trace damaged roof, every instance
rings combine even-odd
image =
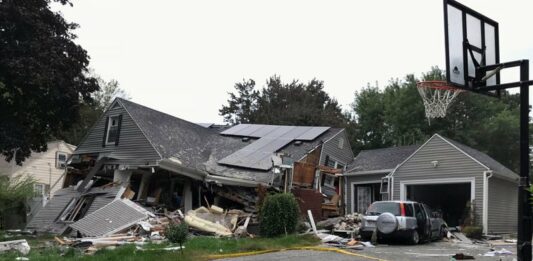
[[[62,234],[67,228],[68,224],[59,220],[60,215],[62,215],[66,208],[73,199],[77,199],[85,195],[94,194],[98,195],[93,201],[86,213],[87,215],[97,210],[113,201],[122,190],[120,186],[108,186],[91,188],[87,193],[79,193],[74,186],[65,188],[61,189],[54,193],[54,197],[50,199],[44,207],[40,209],[28,224],[26,229],[33,229],[39,232],[53,233]]]
[[[185,154],[196,153],[202,150],[206,140],[212,138],[212,136],[219,136],[217,132],[208,128],[203,127],[194,123],[186,121],[168,114],[147,107],[121,98],[117,98],[118,102],[123,106],[153,146],[164,159],[177,154]]]
[[[244,141],[242,137],[223,135],[218,131],[227,131],[232,129],[220,128],[207,128],[195,123],[189,122],[159,111],[117,97],[118,102],[122,105],[163,159],[170,159],[184,167],[213,175],[231,178],[242,179],[255,182],[268,183],[272,180],[271,167],[265,167],[258,169],[242,166],[234,166],[219,164],[219,161],[252,144],[258,140],[252,137]],[[291,155],[294,160],[299,160],[314,148],[339,133],[342,129],[323,127],[305,127],[309,130],[320,130],[320,132],[310,136],[305,136],[306,140],[300,140],[297,146],[293,140],[286,142],[279,148],[275,149],[274,153],[285,153]],[[284,127],[289,128],[295,126],[257,125],[275,128]],[[255,124],[247,124],[249,128]]]
[[[353,162],[348,165],[347,169],[347,173],[363,172],[370,171],[374,171],[379,174],[381,169],[384,172],[389,172],[405,160],[417,150],[421,145],[410,145],[408,146],[402,146],[386,148],[367,150],[363,150],[355,157]]]

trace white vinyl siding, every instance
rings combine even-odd
[[[46,152],[38,153],[32,153],[31,157],[24,162],[22,167],[16,171],[10,176],[30,176],[34,178],[37,183],[42,184],[51,189],[52,194],[57,190],[62,188],[64,176],[63,176],[65,169],[63,168],[57,168],[57,159],[58,151],[67,154],[71,154],[74,148],[65,144],[64,142],[52,142],[48,144],[48,149]],[[56,182],[57,186],[52,187]]]
[[[494,177],[489,178],[489,188],[488,195],[489,193],[488,214],[488,233],[491,234],[512,233],[516,233],[517,229],[518,193],[518,184]]]

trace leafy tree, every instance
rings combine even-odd
[[[99,88],[97,80],[87,74],[87,67],[89,63],[89,57],[84,49],[72,41],[77,37],[72,31],[79,25],[65,21],[61,14],[50,9],[51,0],[32,0],[28,1],[4,0],[0,2],[0,83],[0,152],[9,160],[13,159],[15,148],[17,151],[15,160],[19,163],[31,154],[31,150],[39,152],[46,150],[46,143],[50,137],[59,134],[62,129],[69,128],[79,117],[79,113],[82,102],[91,102],[91,94]],[[57,0],[63,5],[71,3],[67,0]]]
[[[255,89],[255,82],[251,80],[236,84],[237,94],[230,93],[230,98],[227,105],[223,105],[219,111],[226,121],[232,124],[241,123],[272,124],[286,125],[329,126],[344,126],[348,121],[337,101],[329,96],[324,90],[324,82],[314,79],[306,84],[295,80],[290,83],[283,83],[279,76],[272,76],[267,80],[266,85],[260,92]]]
[[[436,133],[458,141],[484,152],[514,170],[518,170],[519,150],[519,124],[518,119],[519,95],[512,95],[504,92],[501,99],[486,96],[469,92],[465,92],[459,95],[456,100],[448,109],[446,117],[442,118],[432,119],[430,125],[425,117],[424,107],[416,86],[417,79],[412,75],[408,75],[402,80],[391,80],[383,90],[377,87],[368,87],[356,93],[352,109],[356,124],[351,125],[353,136],[352,145],[355,152],[360,150],[387,147],[394,145],[420,144]],[[422,75],[422,80],[444,80],[444,72],[437,67],[433,67],[430,71]]]
[[[34,196],[34,188],[35,180],[30,176],[19,176],[11,178],[0,173],[0,229],[4,225],[3,221],[5,216],[10,215],[26,208],[26,202]],[[25,211],[22,211],[21,215],[25,215]]]
[[[187,224],[188,223],[183,222],[178,224],[172,223],[171,222],[165,230],[165,235],[168,240],[172,243],[177,243],[179,244],[181,253],[183,254],[183,245],[186,241],[188,237],[189,232],[189,228]]]
[[[293,194],[287,193],[280,193],[278,194],[268,195],[263,202],[260,214],[260,232],[262,236],[271,237],[290,234],[295,232],[297,226],[299,214],[299,206]]]
[[[257,103],[259,96],[259,91],[254,90],[255,86],[255,81],[251,79],[247,81],[245,80],[241,83],[236,83],[235,88],[238,94],[231,93],[227,93],[230,95],[230,99],[228,99],[228,105],[226,106],[224,105],[219,111],[220,115],[224,116],[224,120],[230,124],[245,123],[251,123],[254,121],[253,117],[254,113],[257,109]]]
[[[355,99],[351,106],[355,115],[357,133],[357,138],[356,142],[359,146],[359,149],[367,149],[376,148],[384,146],[388,146],[391,144],[390,140],[385,140],[387,129],[385,123],[385,107],[386,109],[384,98],[382,93],[377,86],[371,86],[369,85],[360,91],[355,93]]]

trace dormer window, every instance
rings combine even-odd
[[[113,115],[115,116],[110,116],[106,118],[105,125],[105,131],[103,137],[103,141],[102,146],[105,147],[108,145],[114,144],[116,147],[118,144],[119,139],[120,135],[120,132],[122,119],[122,115]]]
[[[109,144],[114,144],[116,141],[118,136],[119,116],[111,116],[113,117],[109,117],[109,119],[107,131],[107,136],[106,143]]]

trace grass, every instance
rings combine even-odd
[[[206,256],[213,254],[224,254],[253,251],[281,249],[292,247],[307,246],[313,246],[319,244],[319,239],[311,235],[290,235],[276,238],[256,238],[252,239],[248,238],[240,239],[205,237],[198,237],[192,238],[185,243],[185,248],[182,255],[179,251],[173,251],[157,250],[171,245],[165,244],[156,245],[152,244],[143,246],[144,249],[153,249],[153,251],[142,251],[136,250],[135,246],[130,245],[119,247],[113,250],[100,250],[91,256],[83,255],[80,250],[73,248],[63,248],[55,246],[45,246],[44,241],[50,239],[35,239],[29,240],[32,249],[30,253],[27,257],[32,261],[42,261],[63,260],[67,261],[82,260],[106,260],[129,261],[158,259],[156,261],[177,260],[191,260],[198,261],[207,260]],[[12,252],[6,254],[0,255],[0,260],[13,260],[20,255],[17,253]]]

